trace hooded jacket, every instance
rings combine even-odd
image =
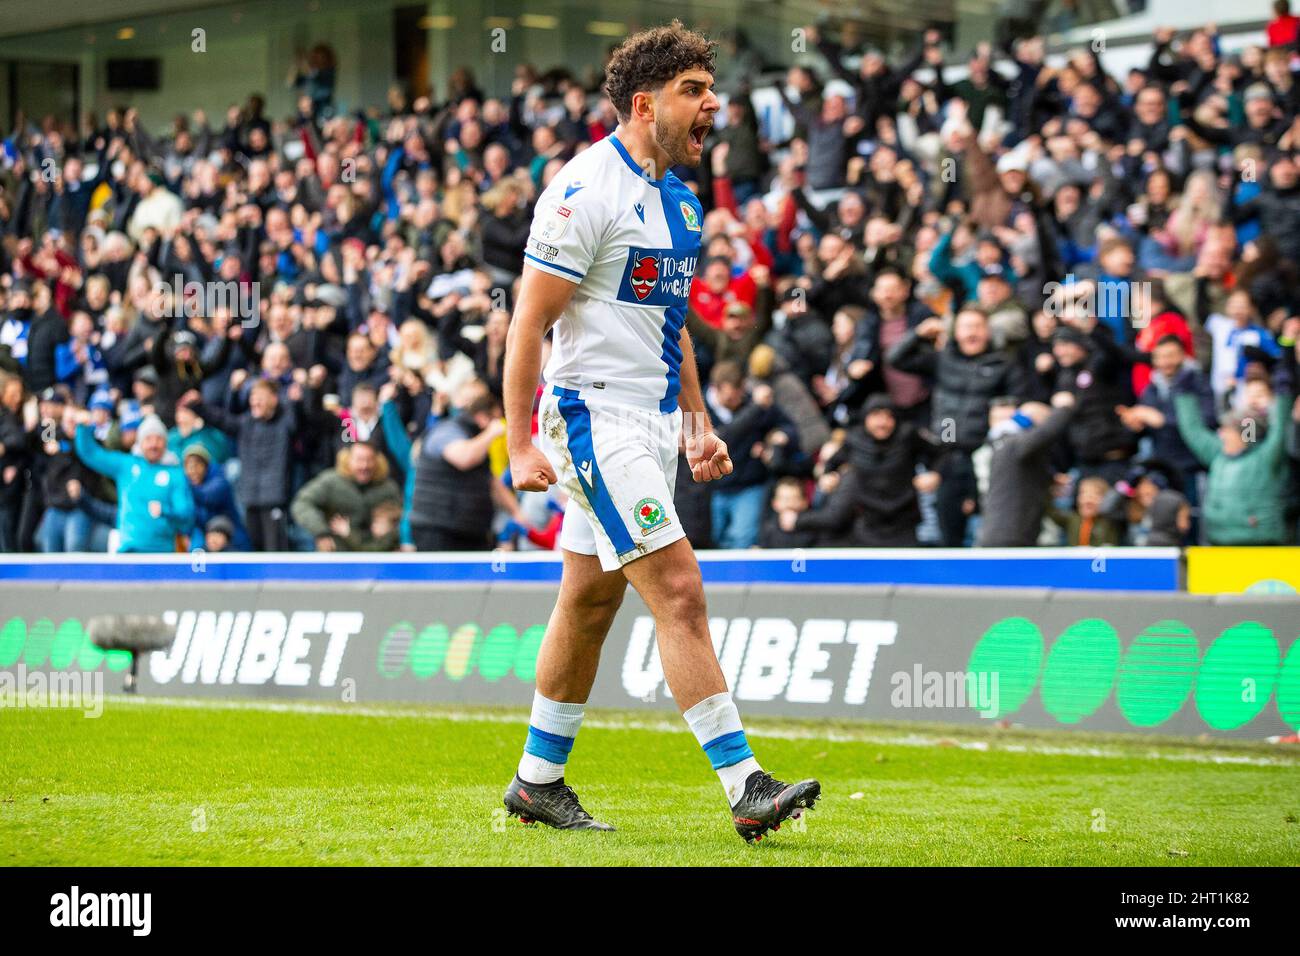
[[[91,426],[81,424],[76,430],[75,447],[78,457],[91,469],[112,479],[116,483],[118,501],[117,526],[120,536],[119,553],[169,553],[176,551],[176,536],[191,531],[194,521],[194,503],[189,484],[179,464],[160,462],[153,465],[140,456],[105,449],[95,440]],[[160,510],[156,518],[149,510],[155,503]]]
[[[981,523],[976,543],[979,547],[1030,547],[1036,545],[1047,505],[1052,474],[1049,464],[1054,444],[1063,436],[1075,413],[1076,406],[1055,409],[1038,425],[1015,431],[1008,431],[989,439],[990,458],[987,490],[983,497]]]
[[[354,531],[368,527],[373,508],[381,502],[390,501],[401,505],[402,497],[399,488],[388,476],[388,465],[383,455],[377,453],[374,477],[365,485],[358,484],[351,475],[350,460],[352,451],[350,447],[339,452],[335,468],[322,472],[305,485],[294,499],[291,510],[293,520],[316,539],[332,534],[328,521],[334,515],[344,515]]]
[[[822,533],[826,544],[863,547],[916,546],[915,530],[922,518],[916,491],[912,483],[918,464],[928,468],[938,449],[913,426],[902,421],[888,438],[879,441],[860,427],[851,433],[840,456],[847,457],[851,467],[823,509],[801,513],[795,527],[796,531],[817,531]],[[835,465],[835,457],[828,464]]]
[[[1248,443],[1242,453],[1233,456],[1225,455],[1220,438],[1203,423],[1196,396],[1183,393],[1175,397],[1178,430],[1187,446],[1210,471],[1201,510],[1209,543],[1216,545],[1280,545],[1287,541],[1284,494],[1287,478],[1287,465],[1284,439],[1290,419],[1291,396],[1278,394],[1270,418],[1270,426],[1261,440]]]
[[[953,445],[968,453],[983,444],[988,430],[988,410],[991,399],[1000,396],[1021,396],[1027,390],[1019,366],[1006,353],[990,349],[973,356],[962,353],[952,339],[940,350],[936,350],[913,330],[894,346],[886,360],[900,370],[922,375],[932,382],[932,431],[946,442],[951,434]]]

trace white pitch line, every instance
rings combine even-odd
[[[1090,746],[1033,745],[1013,742],[961,741],[945,736],[929,736],[913,733],[891,736],[857,734],[792,727],[759,726],[747,729],[747,736],[791,740],[807,740],[915,747],[955,746],[959,749],[979,752],[999,750],[1003,752],[1110,759],[1144,759],[1212,764],[1296,767],[1297,760],[1234,754],[1151,750],[1144,754]],[[113,703],[194,709],[234,710],[338,716],[519,724],[526,719],[519,715],[482,712],[355,705],[340,705],[293,701],[244,701],[164,697],[156,698],[116,695],[108,699]],[[627,719],[611,720],[593,717],[584,719],[584,726],[614,730],[627,729],[686,734],[689,730],[679,721]]]

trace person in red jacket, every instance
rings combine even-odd
[[[753,308],[757,298],[757,286],[747,272],[733,277],[731,261],[722,256],[716,256],[707,260],[696,274],[689,297],[690,307],[702,320],[712,327],[721,329],[726,306],[734,302],[743,302]]]
[[[1267,24],[1266,33],[1269,47],[1288,46],[1295,44],[1297,40],[1297,35],[1300,30],[1300,19],[1291,14],[1289,0],[1275,0],[1273,7],[1275,18]]]
[[[1135,348],[1145,355],[1149,355],[1161,339],[1168,335],[1177,337],[1189,357],[1195,357],[1194,343],[1190,327],[1185,317],[1167,301],[1162,281],[1150,280],[1146,283],[1148,295],[1135,294],[1129,298],[1135,307],[1134,324],[1136,329]],[[1151,379],[1152,367],[1148,361],[1134,362],[1132,370],[1134,395],[1141,395]],[[1150,315],[1136,314],[1140,311]]]

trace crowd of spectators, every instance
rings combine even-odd
[[[789,137],[755,115],[753,77],[766,65],[735,35],[719,49],[718,90],[726,103],[701,168],[675,170],[704,201],[703,244],[687,319],[714,421],[736,464],[730,477],[699,486],[682,466],[675,504],[696,547],[1292,544],[1300,511],[1300,407],[1294,400],[1300,335],[1300,95],[1295,20],[1280,1],[1267,45],[1226,53],[1214,28],[1157,31],[1148,65],[1113,76],[1091,48],[1049,58],[1039,36],[955,58],[931,29],[902,63],[841,41],[834,26],[807,27],[808,50],[775,86],[794,121]],[[501,412],[503,354],[535,199],[568,158],[616,128],[609,101],[564,69],[517,68],[509,96],[484,96],[468,70],[456,70],[443,98],[391,93],[385,106],[347,112],[333,102],[334,55],[319,46],[302,65],[296,116],[271,119],[258,95],[214,123],[200,111],[150,131],[132,108],[70,124],[20,120],[3,141],[0,175],[0,551],[457,550],[554,548],[566,504],[562,492],[516,494],[511,488]]]

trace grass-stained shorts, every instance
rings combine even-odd
[[[555,470],[561,486],[570,498],[558,545],[575,553],[599,556],[602,568],[608,572],[685,537],[673,503],[682,419],[680,407],[668,413],[601,401],[584,391],[547,384],[539,405],[539,445]]]

